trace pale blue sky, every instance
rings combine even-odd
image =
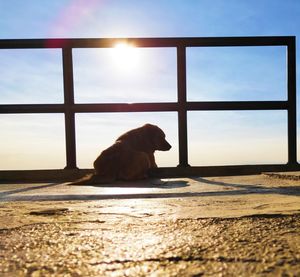
[[[296,0],[213,0],[119,0],[91,1],[35,0],[2,0],[0,4],[0,39],[19,38],[39,38],[144,37],[258,36],[276,36],[299,35],[300,2]],[[192,101],[211,100],[286,100],[286,55],[284,47],[227,47],[223,48],[187,48],[187,77],[188,99]],[[190,165],[262,163],[282,163],[287,161],[286,111],[260,112],[188,112],[189,149]],[[161,49],[141,49],[139,53],[139,64],[126,71],[115,64],[114,53],[107,49],[74,49],[75,102],[109,102],[176,101],[176,53],[174,48]],[[0,149],[0,169],[51,168],[61,168],[65,166],[64,147],[63,115],[0,115],[2,134]],[[0,103],[62,103],[63,97],[61,54],[59,50],[0,50]],[[178,162],[177,119],[176,113],[138,113],[134,114],[81,114],[76,116],[77,129],[78,161],[79,167],[90,167],[97,154],[111,143],[122,132],[147,122],[158,124],[164,129],[173,147],[171,151],[157,154],[159,166],[176,166]]]

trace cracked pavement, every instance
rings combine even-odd
[[[149,180],[131,184],[118,183],[110,186],[70,186],[66,183],[58,184],[0,184],[0,276],[7,276],[300,276],[300,186],[297,178],[276,178],[263,175],[254,176],[244,176],[209,178]]]

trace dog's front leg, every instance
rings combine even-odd
[[[154,152],[150,153],[148,153],[148,155],[150,162],[151,168],[157,168],[157,165],[155,161]]]

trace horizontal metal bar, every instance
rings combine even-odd
[[[190,41],[186,40],[184,45],[187,47],[223,47],[250,46],[284,46],[288,45],[293,37],[283,36],[274,37],[268,36],[270,37],[234,37],[204,38],[194,38],[196,39]]]
[[[254,101],[246,102],[242,101],[238,102],[232,101],[234,102],[188,102],[181,104],[176,102],[154,103],[112,103],[90,104],[74,104],[70,106],[73,112],[77,113],[110,112],[159,112],[178,111],[181,106],[184,105],[184,109],[192,111],[207,111],[230,110],[281,110],[288,109],[288,101]],[[65,104],[20,104],[12,105],[0,105],[0,114],[19,113],[61,113],[65,112]]]
[[[55,39],[56,38],[46,39],[4,39],[0,40],[0,49],[19,49],[42,48],[63,48],[67,47],[74,48],[106,48],[113,47],[116,43],[125,41],[133,44],[138,47],[176,47],[180,46],[189,47],[198,47],[205,46],[203,47],[226,46],[261,46],[284,45],[290,44],[295,38],[294,36],[262,36],[260,37],[199,37],[195,38],[193,37],[171,38],[105,38],[65,39],[61,38]]]
[[[23,113],[63,113],[64,111],[64,104],[9,104],[5,105],[0,105],[0,114],[9,114],[14,113],[12,114]]]
[[[12,105],[14,104],[4,105],[0,105],[0,114],[30,113],[64,113],[69,106],[73,112],[78,113],[85,113],[108,112],[155,112],[174,111],[178,111],[178,103],[131,103],[133,104],[125,103],[102,103],[100,104],[73,104],[68,106],[64,104],[20,104]]]
[[[210,110],[214,111],[221,110],[275,110],[288,109],[288,102],[286,101],[233,101],[229,102],[187,102],[186,105],[186,109],[195,111],[196,110],[208,111]]]
[[[73,111],[78,113],[82,112],[86,113],[87,112],[156,112],[173,111],[177,111],[178,109],[178,103],[102,103],[100,104],[77,104],[73,105]]]

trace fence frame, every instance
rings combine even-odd
[[[157,177],[192,176],[209,176],[232,175],[253,174],[270,171],[293,171],[300,170],[300,166],[297,160],[296,106],[296,36],[276,36],[272,37],[208,37],[186,38],[102,38],[80,39],[4,39],[0,40],[0,49],[58,49],[62,50],[63,79],[64,91],[64,103],[60,104],[0,104],[0,114],[45,113],[64,113],[65,119],[66,167],[62,170],[15,170],[0,171],[0,180],[29,179],[39,179],[55,177],[66,178],[80,174],[85,174],[87,170],[81,170],[77,168],[76,156],[75,113],[132,112],[177,112],[178,116],[179,166],[154,169],[152,175]],[[76,48],[110,48],[121,42],[131,43],[137,47],[144,47],[159,48],[163,47],[176,48],[177,52],[177,102],[137,103],[130,104],[124,103],[79,104],[74,102],[73,61],[72,50]],[[187,101],[186,66],[186,49],[190,47],[242,47],[244,46],[286,46],[287,52],[287,100],[277,101]],[[229,111],[261,110],[287,110],[288,144],[288,164],[268,164],[219,166],[189,166],[188,159],[187,111]]]

